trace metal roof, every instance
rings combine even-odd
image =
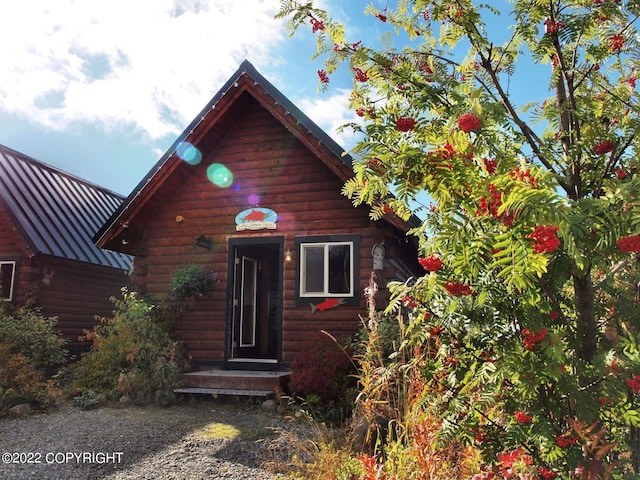
[[[133,259],[127,255],[98,248],[93,242],[92,237],[123,201],[122,196],[36,160],[0,144],[0,208],[4,209],[17,231],[28,245],[32,253],[48,255],[122,269],[130,269]]]

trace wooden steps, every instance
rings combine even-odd
[[[267,397],[285,386],[292,372],[254,371],[232,370],[216,370],[197,371],[183,374],[184,388],[174,389],[175,393],[220,395],[249,396]]]

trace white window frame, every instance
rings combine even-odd
[[[301,298],[317,298],[321,297],[332,298],[351,298],[355,296],[354,283],[354,277],[355,273],[354,264],[354,241],[336,241],[334,242],[306,242],[300,243],[300,281],[299,290]],[[349,246],[349,269],[350,277],[349,292],[345,293],[329,293],[329,248],[332,246]],[[323,291],[306,292],[305,288],[307,272],[306,271],[306,248],[318,248],[324,247],[324,268]]]
[[[11,284],[9,287],[9,291],[8,296],[0,296],[0,302],[9,302],[13,301],[16,281],[17,262],[14,260],[0,260],[0,268],[5,265],[12,265],[11,280]],[[6,286],[2,286],[3,292],[6,288]]]

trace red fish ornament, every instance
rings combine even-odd
[[[242,219],[245,221],[263,221],[265,218],[265,213],[261,211],[257,210],[253,210]]]
[[[318,311],[323,311],[334,308],[345,303],[345,300],[341,298],[340,299],[336,298],[331,298],[324,301],[318,304],[314,305],[315,304],[310,304],[311,308],[311,312],[312,314]]]

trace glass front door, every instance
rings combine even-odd
[[[278,358],[281,323],[282,299],[282,272],[281,249],[279,244],[250,244],[231,246],[233,257],[233,292],[232,290],[229,360],[237,362],[276,362]]]

